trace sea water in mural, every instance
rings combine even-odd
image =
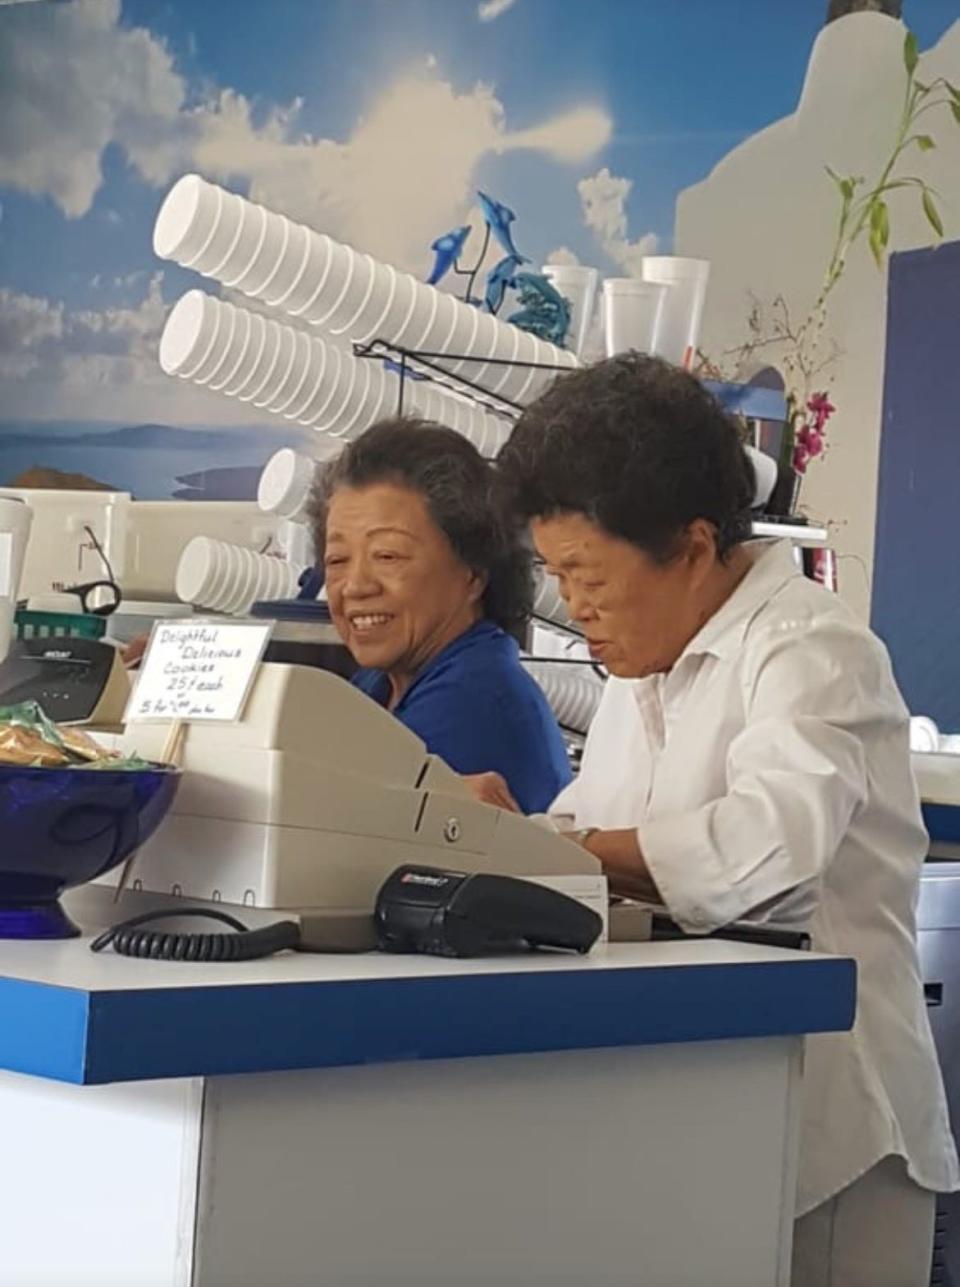
[[[142,500],[255,500],[259,477],[268,459],[283,445],[309,451],[314,447],[309,434],[268,427],[219,427],[208,430],[157,424],[111,425],[88,423],[0,424],[0,486],[34,486],[125,491]]]

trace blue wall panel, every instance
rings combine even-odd
[[[906,252],[891,257],[887,344],[871,624],[890,649],[898,680],[912,713],[931,715],[945,732],[960,731],[960,242],[934,249]]]

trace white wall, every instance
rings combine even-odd
[[[797,111],[753,136],[726,156],[706,180],[679,195],[676,219],[676,253],[703,256],[713,261],[701,346],[712,357],[744,340],[750,290],[766,302],[783,293],[794,316],[803,317],[815,298],[832,243],[838,208],[836,191],[823,166],[872,178],[886,160],[901,111],[904,80],[902,59],[903,25],[875,13],[850,15],[823,28],[813,48]],[[864,617],[869,611],[868,573],[872,564],[885,335],[886,273],[877,271],[865,239],[853,252],[844,278],[833,294],[828,333],[844,350],[828,383],[837,412],[829,427],[829,454],[809,466],[800,503],[814,517],[831,521],[834,544],[844,558],[840,565],[841,593]],[[920,174],[943,196],[940,205],[947,240],[960,238],[960,130],[951,117],[928,113],[922,127],[936,138],[938,149],[923,155],[913,148],[905,173]],[[916,195],[895,193],[891,202],[891,250],[930,245],[933,237]],[[960,20],[921,59],[918,77],[923,83],[942,75],[960,84]]]

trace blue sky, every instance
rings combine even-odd
[[[227,422],[235,409],[210,395],[160,378],[153,354],[164,309],[191,280],[187,273],[154,260],[149,242],[154,214],[173,177],[193,167],[415,271],[427,271],[429,238],[469,215],[471,191],[485,186],[518,211],[517,242],[537,261],[561,247],[608,271],[625,270],[645,247],[669,248],[676,195],[704,175],[739,141],[794,109],[827,0],[486,0],[504,11],[484,22],[480,0],[113,0],[74,0],[69,4],[24,3],[0,8],[0,204],[0,418],[113,420],[162,417],[173,423]],[[905,15],[927,47],[960,15],[959,0],[907,0]],[[546,141],[529,148],[522,137],[538,129]]]

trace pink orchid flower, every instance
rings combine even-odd
[[[811,412],[814,418],[814,429],[821,433],[827,421],[836,409],[830,402],[826,392],[819,392],[812,395],[806,404],[807,410]]]

